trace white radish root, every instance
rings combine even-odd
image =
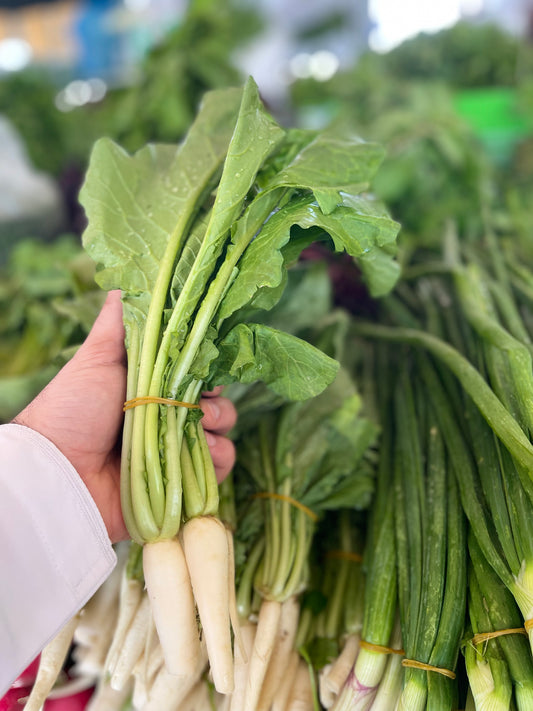
[[[229,557],[228,542],[225,525],[216,517],[194,517],[185,523],[182,530],[184,550],[195,599],[206,643],[213,682],[218,693],[232,694],[234,683],[233,656],[231,640],[231,632],[229,612],[229,588],[228,563]]]
[[[287,706],[287,711],[313,711],[314,707],[313,693],[310,675],[310,671],[308,665],[302,660],[299,661]]]
[[[298,625],[300,608],[297,598],[293,596],[282,603],[277,638],[272,656],[264,679],[258,704],[257,711],[269,711],[276,692],[286,671],[287,666],[295,641]]]
[[[126,701],[130,698],[132,691],[132,679],[119,690],[112,689],[108,678],[104,676],[100,678],[97,686],[86,707],[86,711],[122,711]]]
[[[92,676],[97,677],[104,673],[106,656],[113,637],[113,629],[112,620],[116,618],[111,617],[107,624],[103,625],[99,636],[93,640],[92,644],[88,646],[78,645],[74,648],[73,656],[75,664],[75,668],[71,671],[76,675],[81,676]],[[115,611],[109,613],[113,615]]]
[[[276,643],[281,613],[281,605],[278,601],[263,600],[259,613],[257,627],[252,653],[250,660],[248,677],[246,686],[245,705],[246,711],[255,710],[258,704],[265,675]]]
[[[196,668],[200,651],[200,643],[196,620],[196,612],[189,573],[181,544],[177,538],[145,544],[143,548],[143,567],[147,591],[151,603],[154,620],[163,652],[166,666],[169,673],[179,676],[191,676]]]
[[[80,617],[76,615],[63,626],[59,632],[44,648],[41,653],[38,670],[34,684],[25,705],[25,711],[39,711],[50,693],[61,671],[71,645],[76,627]]]
[[[205,645],[202,645],[197,660],[197,666],[193,673],[186,677],[173,675],[169,673],[165,666],[161,667],[150,686],[147,700],[141,711],[182,711],[184,701],[193,688],[198,682],[206,667],[207,663],[207,654]],[[206,709],[211,708],[206,705]]]
[[[140,604],[143,593],[143,586],[140,581],[133,579],[129,579],[124,571],[122,577],[120,589],[118,616],[112,639],[104,665],[104,668],[107,673],[112,674],[129,627]]]
[[[318,683],[319,699],[321,706],[325,709],[330,709],[333,705],[336,699],[336,694],[331,691],[325,682],[331,670],[332,664],[328,664],[320,670],[318,677]]]
[[[176,711],[205,711],[212,708],[211,700],[208,686],[204,680],[199,680],[189,693],[180,706]]]
[[[122,573],[127,559],[127,546],[117,545],[115,549],[118,561],[112,572],[89,600],[80,612],[80,619],[74,635],[74,643],[89,647],[100,637],[103,628],[109,626],[109,619],[115,619],[115,612],[119,597]]]
[[[351,635],[346,638],[342,651],[338,657],[334,662],[323,669],[319,676],[319,692],[321,704],[326,708],[330,708],[339,694],[354,665],[359,647],[360,638],[359,635]]]
[[[141,656],[144,650],[146,637],[150,621],[151,610],[148,598],[144,597],[127,632],[124,643],[111,677],[111,686],[116,690],[120,690],[128,681],[138,660]]]
[[[149,683],[147,678],[145,666],[143,657],[139,657],[132,671],[133,683],[133,688],[131,700],[131,704],[136,711],[142,711],[147,701],[149,693]]]
[[[300,660],[300,656],[296,650],[293,650],[290,655],[285,674],[272,703],[271,711],[286,711],[289,701],[290,696],[295,679]]]
[[[256,624],[251,622],[247,622],[240,625],[240,633],[244,655],[238,645],[235,649],[234,668],[234,690],[231,696],[230,711],[245,711],[245,702],[246,686],[249,668],[249,662],[251,657],[256,631]]]

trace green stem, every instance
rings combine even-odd
[[[130,465],[133,425],[134,410],[127,410],[124,417],[120,481],[121,507],[125,524],[132,539],[142,545],[143,537],[136,521],[135,513],[133,509],[132,492],[130,470]],[[140,341],[139,328],[130,329],[128,351],[127,388],[126,399],[130,399],[136,391],[136,380]]]
[[[245,250],[262,226],[284,193],[286,189],[277,189],[259,198],[252,219],[248,221],[243,219],[246,229],[234,236],[234,240],[228,248],[225,258],[200,305],[186,341],[176,362],[168,382],[168,392],[170,397],[176,397],[181,383],[189,371],[193,361],[220,304],[221,299],[235,275],[234,269]],[[173,311],[167,330],[175,329],[179,321],[179,310],[175,319]]]
[[[298,509],[297,514],[296,551],[292,568],[291,573],[280,596],[281,601],[287,599],[293,595],[301,592],[304,585],[304,573],[305,567],[314,529],[314,524],[310,520],[307,513]]]
[[[408,344],[426,349],[445,364],[456,376],[464,389],[472,398],[495,433],[518,461],[529,473],[533,480],[533,446],[520,426],[507,410],[475,367],[455,349],[443,341],[427,333],[413,329],[389,327],[375,324],[358,323],[355,328],[357,334],[373,338],[379,338]]]
[[[166,470],[165,503],[164,519],[162,523],[160,535],[161,539],[170,539],[176,535],[180,526],[182,507],[182,478],[180,462],[180,452],[182,447],[183,431],[178,425],[178,417],[175,407],[167,407],[166,420],[165,448]]]
[[[261,537],[256,543],[249,554],[242,574],[240,580],[237,595],[237,609],[241,619],[248,619],[252,611],[253,580],[265,549],[265,538]]]

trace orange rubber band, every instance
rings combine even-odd
[[[529,619],[524,622],[524,627],[526,632],[529,633],[533,628],[533,619]]]
[[[396,649],[386,646],[371,643],[364,640],[360,640],[360,646],[366,650],[384,654],[394,654],[402,656],[406,653],[403,649]]]
[[[123,406],[123,411],[142,405],[151,404],[162,404],[171,406],[184,407],[191,409],[200,409],[200,405],[167,398],[152,396],[139,396],[126,401]]]
[[[507,635],[512,634],[522,634],[527,636],[527,631],[523,628],[508,628],[506,629],[498,630],[490,632],[482,633],[478,633],[473,636],[471,642],[475,645],[480,644],[484,642],[498,637]]]
[[[267,498],[274,499],[282,501],[289,503],[303,512],[314,522],[318,522],[318,517],[313,511],[303,504],[292,497],[281,494],[274,492],[261,492],[254,495],[254,498]]]
[[[340,550],[332,550],[327,553],[327,558],[332,558],[351,561],[352,562],[361,563],[363,559],[362,555],[355,552],[346,551]]]
[[[456,678],[456,674],[452,671],[447,669],[431,665],[415,660],[408,659],[404,659],[402,662],[402,666],[422,670],[435,672],[443,675],[453,680]]]

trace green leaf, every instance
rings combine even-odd
[[[95,144],[84,184],[80,193],[80,200],[85,209],[89,223],[83,237],[84,247],[99,266],[97,281],[104,289],[121,288],[143,313],[147,312],[149,300],[169,238],[175,230],[179,215],[191,216],[183,226],[187,226],[197,212],[197,205],[215,184],[231,138],[242,93],[239,89],[207,93],[197,117],[184,142],[177,147],[164,145],[148,145],[132,156],[105,137]]]
[[[304,400],[321,392],[334,378],[338,368],[338,363],[306,342],[296,337],[260,324],[238,324],[218,343],[219,355],[210,377],[210,382],[221,384],[238,381],[248,384],[260,379],[277,393],[291,400]]]
[[[367,189],[384,156],[383,148],[376,143],[368,143],[356,137],[339,135],[336,131],[329,130],[319,134],[299,152],[289,166],[278,173],[270,187],[285,186],[312,190],[324,214],[330,214],[342,201],[341,193],[357,194]]]

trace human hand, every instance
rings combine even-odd
[[[123,422],[123,408],[126,392],[126,357],[120,291],[112,291],[108,295],[104,305],[87,339],[72,358],[34,400],[14,419],[15,423],[24,425],[39,432],[56,445],[72,464],[87,487],[101,514],[111,540],[115,542],[129,537],[122,516],[120,504],[120,439]],[[204,413],[202,421],[219,483],[234,466],[235,454],[233,443],[225,436],[236,422],[236,412],[232,402],[220,395],[221,388],[216,388],[213,392],[204,394],[200,404]]]

